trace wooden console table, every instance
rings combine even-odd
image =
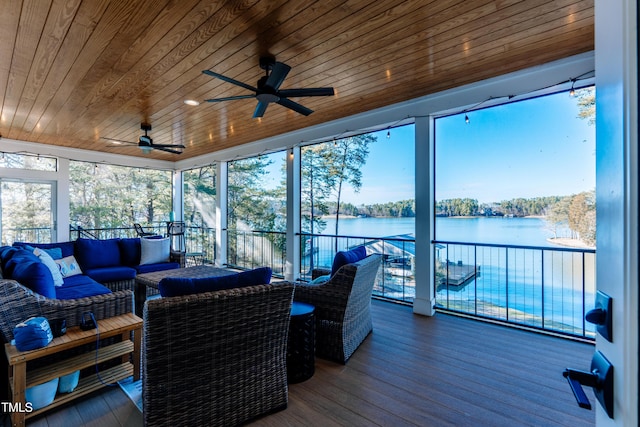
[[[77,327],[69,328],[65,335],[55,338],[48,346],[30,351],[18,351],[14,345],[6,344],[5,351],[9,366],[9,379],[13,404],[20,404],[19,408],[25,408],[25,390],[30,387],[44,383],[53,379],[105,361],[120,358],[121,364],[100,372],[100,378],[95,374],[81,379],[76,389],[72,393],[58,394],[50,405],[32,412],[18,411],[11,413],[12,425],[17,426],[24,426],[26,419],[104,387],[100,379],[106,383],[113,383],[133,375],[135,380],[140,378],[141,339],[143,323],[142,319],[131,313],[97,321],[100,339],[121,335],[123,341],[99,348],[97,358],[95,350],[52,363],[44,367],[27,372],[27,362],[86,344],[95,343],[97,338],[96,328],[84,331]],[[133,341],[130,340],[133,331]]]

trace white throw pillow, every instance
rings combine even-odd
[[[59,265],[60,272],[63,278],[82,274],[82,271],[77,261],[73,255],[54,261]]]
[[[140,265],[168,262],[170,257],[170,238],[165,238],[159,239],[141,238],[141,254]]]
[[[37,256],[40,260],[51,272],[53,280],[55,286],[62,286],[64,282],[63,283],[63,278],[57,263],[53,259],[48,253],[38,248],[34,248],[33,254]]]

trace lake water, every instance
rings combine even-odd
[[[546,240],[554,235],[542,218],[516,218],[484,217],[462,218],[436,217],[436,240],[462,242],[535,246],[554,247]],[[415,235],[415,218],[340,218],[338,226],[338,235],[370,237],[385,237],[409,234]],[[335,219],[326,219],[327,226],[322,234],[335,234]],[[566,234],[568,230],[563,230],[559,235]]]
[[[592,306],[595,289],[595,255],[589,254],[534,250],[506,249],[455,245],[443,245],[435,254],[442,265],[446,265],[448,260],[453,264],[476,266],[479,271],[476,277],[459,287],[439,286],[436,295],[436,302],[454,309],[502,319],[507,311],[500,309],[508,306],[511,320],[540,327],[544,318],[544,327],[568,332],[580,334],[583,323],[583,297],[587,308]],[[559,249],[546,240],[555,235],[542,218],[507,218],[493,217],[457,218],[437,217],[436,222],[436,240],[441,241],[467,243],[481,243],[526,246]],[[415,235],[415,218],[344,218],[339,221],[338,235],[368,237],[386,237],[404,235]],[[396,277],[384,277],[390,287],[384,294],[393,298],[407,298],[407,277],[403,277],[397,290],[392,289]],[[330,244],[327,248],[320,245],[316,260],[330,266],[335,248]],[[322,234],[335,235],[335,219],[326,219],[327,226]],[[338,243],[339,249],[358,244],[357,239],[343,239]],[[568,236],[568,229],[558,231],[558,237]],[[588,334],[593,333],[593,328],[587,323]],[[407,252],[416,252],[409,246]]]

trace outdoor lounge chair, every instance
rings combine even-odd
[[[372,324],[370,308],[372,291],[382,260],[382,256],[378,254],[373,254],[357,262],[344,265],[326,282],[322,284],[306,284],[296,285],[294,300],[315,305],[316,331],[316,356],[345,364],[351,356],[372,330]],[[312,279],[330,272],[325,270],[313,270]]]
[[[198,426],[239,425],[259,416],[286,408],[288,399],[286,356],[289,320],[294,286],[286,281],[267,285],[260,285],[187,295],[148,300],[144,308],[143,375],[143,412],[145,426]]]
[[[146,237],[155,236],[156,234],[157,233],[151,232],[149,232],[145,231],[143,227],[138,223],[134,223],[134,228],[136,232],[138,237]]]

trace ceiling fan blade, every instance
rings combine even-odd
[[[101,137],[101,139],[104,139],[115,143],[120,144],[138,145],[138,143],[129,141],[127,141],[116,139],[105,137]]]
[[[256,96],[254,95],[241,95],[237,96],[233,96],[221,98],[210,99],[206,99],[205,102],[219,102],[233,100],[246,99],[253,98]]]
[[[204,70],[201,72],[208,75],[236,85],[242,87],[251,91],[256,92],[258,91],[258,89],[249,85],[231,78],[225,76],[214,72],[209,70]]]
[[[275,62],[272,69],[270,74],[265,83],[265,85],[277,90],[281,85],[284,81],[286,77],[291,69],[291,67],[281,62]]]
[[[325,88],[309,88],[291,89],[287,89],[278,91],[277,95],[283,97],[298,97],[321,96],[331,96],[335,95],[333,87],[329,87]]]
[[[152,144],[151,147],[156,148],[182,148],[182,149],[186,148],[184,145],[180,144]]]
[[[300,104],[285,98],[281,98],[277,103],[283,106],[299,113],[306,116],[310,115],[310,114],[314,111]]]
[[[156,145],[152,145],[151,148],[170,153],[175,154],[182,154],[182,151],[177,150],[160,146]]]
[[[263,116],[269,103],[265,102],[259,101],[254,111],[253,118],[258,118]]]

